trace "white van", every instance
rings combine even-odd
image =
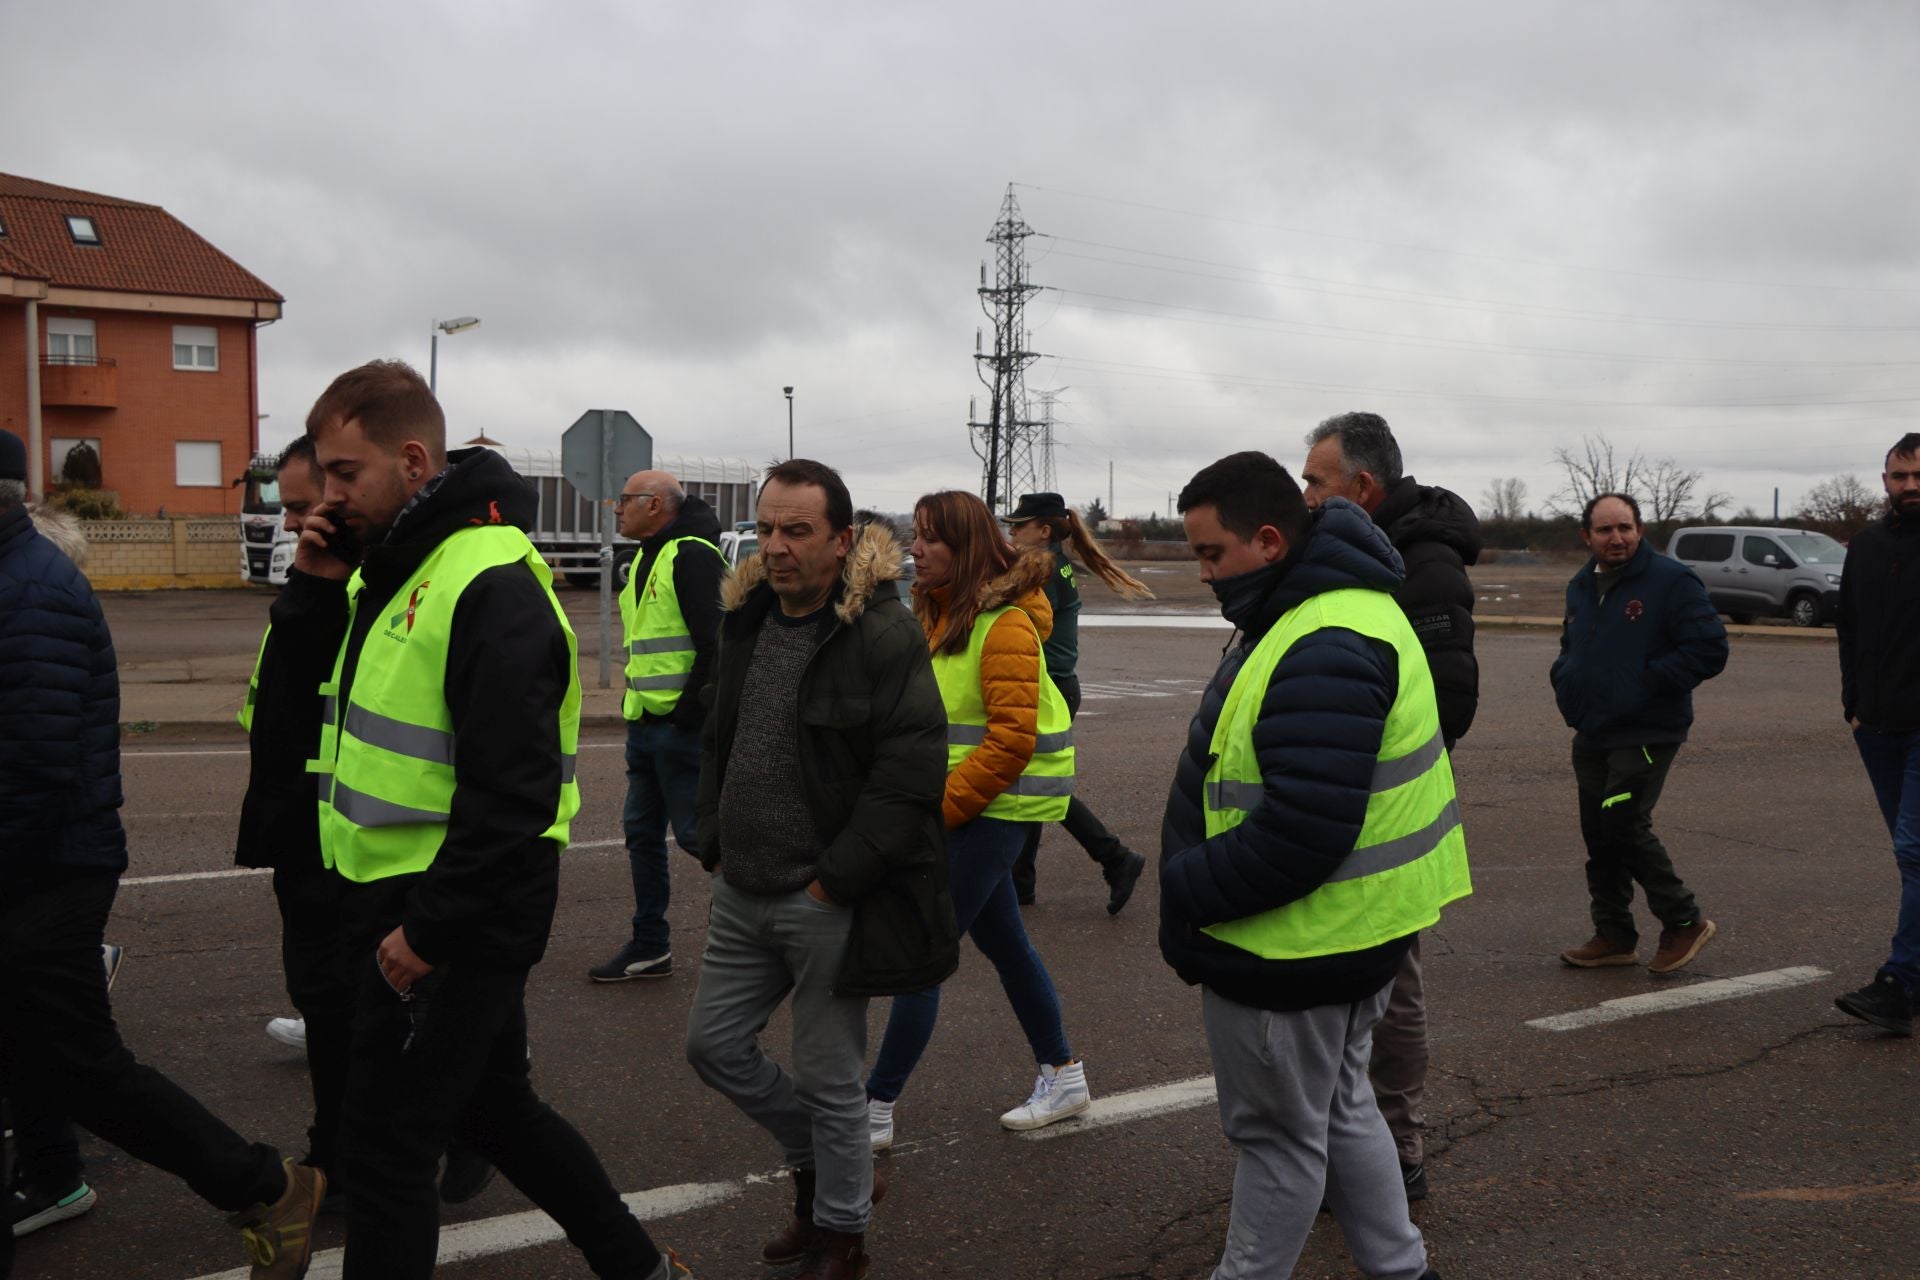
[[[1682,527],[1670,539],[1667,554],[1691,567],[1705,583],[1712,605],[1735,623],[1750,623],[1757,617],[1788,617],[1798,626],[1811,627],[1831,622],[1836,613],[1846,548],[1827,535],[1812,531],[1770,527]]]

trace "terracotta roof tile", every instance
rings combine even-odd
[[[0,221],[7,233],[0,241],[0,271],[50,280],[54,286],[282,303],[284,297],[160,207],[54,185],[0,173]],[[66,221],[68,213],[91,218],[101,244],[75,244]]]

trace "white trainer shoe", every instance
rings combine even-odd
[[[275,1017],[269,1020],[265,1029],[267,1036],[274,1041],[292,1048],[305,1050],[306,1044],[306,1028],[304,1018]]]
[[[890,1148],[894,1139],[894,1125],[893,1114],[895,1103],[869,1098],[870,1145],[872,1150],[878,1151]]]
[[[1026,1102],[1001,1116],[1000,1122],[1004,1128],[1017,1131],[1037,1129],[1086,1111],[1091,1106],[1091,1096],[1085,1079],[1084,1064],[1077,1059],[1061,1067],[1042,1065],[1032,1093]]]

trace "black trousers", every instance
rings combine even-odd
[[[1586,874],[1590,896],[1590,911],[1597,934],[1616,942],[1632,945],[1639,937],[1631,908],[1635,884],[1644,891],[1649,909],[1668,928],[1689,924],[1700,914],[1694,897],[1676,873],[1670,855],[1652,828],[1652,815],[1680,743],[1657,743],[1606,750],[1572,749],[1572,759],[1578,787],[1580,824],[1587,851]]]
[[[141,1160],[182,1178],[201,1197],[226,1212],[278,1199],[286,1184],[278,1154],[271,1147],[249,1143],[161,1073],[139,1063],[123,1044],[113,1022],[100,949],[119,880],[114,873],[82,874],[26,890],[11,889],[0,903],[0,1094],[17,1094],[76,1123]],[[0,1276],[11,1271],[12,1236],[0,1231]]]
[[[530,1083],[524,1002],[527,971],[451,963],[437,968],[402,999],[388,985],[372,957],[379,937],[363,938],[358,953],[341,1155],[349,1188],[349,1224],[344,1274],[348,1279],[429,1277],[435,1267],[440,1208],[435,1179],[438,1159],[456,1137],[476,1149],[530,1200],[556,1220],[597,1276],[643,1279],[658,1265],[660,1254],[621,1199],[593,1151],[577,1131],[534,1093]]]
[[[82,1180],[83,1168],[76,1129],[63,1115],[46,1107],[40,1099],[17,1094],[5,1099],[6,1123],[14,1132],[15,1168],[6,1186],[28,1185],[62,1196]]]
[[[1060,824],[1082,847],[1091,859],[1105,870],[1117,865],[1124,858],[1125,850],[1121,841],[1110,832],[1077,794],[1071,798],[1067,812]],[[1023,902],[1033,899],[1036,881],[1036,857],[1046,823],[1029,823],[1029,832],[1012,872],[1017,895]],[[1070,717],[1076,717],[1081,697],[1080,684],[1076,674],[1054,679],[1067,703]]]
[[[341,906],[342,879],[315,859],[311,864],[273,870],[273,886],[282,921],[282,957],[287,996],[306,1022],[306,1049],[314,1107],[306,1160],[328,1173],[331,1191],[347,1189],[337,1167],[341,1108],[345,1094],[351,1035],[353,985],[343,946],[344,924]]]

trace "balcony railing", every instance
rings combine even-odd
[[[50,355],[41,357],[42,369],[40,399],[43,406],[88,409],[117,409],[118,393],[117,361],[112,358],[95,356]]]

